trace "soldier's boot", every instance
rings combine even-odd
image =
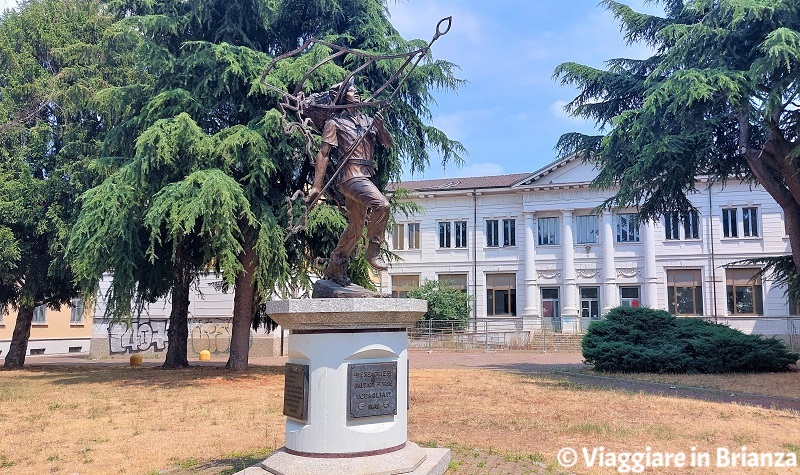
[[[337,257],[331,256],[330,262],[326,269],[324,274],[325,278],[334,282],[343,287],[349,286],[351,282],[348,276],[348,269],[349,259],[345,257]]]
[[[379,271],[387,270],[388,266],[385,261],[381,258],[380,253],[380,241],[371,239],[365,253],[365,258],[371,267]]]

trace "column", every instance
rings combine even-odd
[[[534,217],[534,212],[524,212],[525,227],[524,250],[524,267],[525,265],[524,277],[525,307],[523,311],[523,316],[539,316],[538,305],[538,291],[536,283],[537,278],[537,274],[535,262],[535,243],[536,235]]]
[[[563,296],[564,306],[562,312],[562,317],[577,317],[579,313],[576,302],[577,293],[576,284],[576,274],[574,258],[573,219],[573,214],[572,210],[565,210],[562,215],[563,219],[562,231],[563,271],[564,294]]]
[[[649,221],[644,224],[644,279],[645,283],[644,296],[644,305],[653,308],[657,308],[657,278],[656,269],[655,246],[655,230],[653,221]]]
[[[610,211],[603,211],[602,216],[602,229],[601,234],[603,255],[602,260],[603,272],[602,270],[603,284],[602,283],[603,306],[602,312],[604,314],[619,303],[616,281],[616,272],[615,261],[613,216]]]

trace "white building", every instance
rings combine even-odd
[[[450,280],[475,297],[473,318],[515,319],[518,328],[569,333],[580,332],[610,308],[623,304],[665,309],[680,316],[702,316],[750,332],[772,335],[796,335],[800,324],[797,305],[790,306],[783,287],[766,280],[751,280],[758,266],[736,264],[743,259],[789,254],[790,248],[780,207],[762,187],[733,182],[722,185],[699,180],[691,199],[698,213],[683,220],[671,215],[656,223],[637,223],[630,208],[591,214],[612,192],[588,188],[597,170],[577,158],[566,158],[532,173],[499,176],[403,182],[398,186],[414,191],[410,199],[424,208],[424,213],[407,217],[400,214],[388,238],[390,247],[401,259],[382,275],[381,288],[397,295],[427,279]]]
[[[168,342],[167,329],[172,308],[169,296],[144,307],[141,314],[133,317],[130,326],[125,322],[114,322],[105,318],[106,306],[103,298],[111,284],[111,276],[105,276],[100,282],[97,304],[94,309],[93,328],[89,350],[91,358],[106,358],[116,356],[128,356],[134,353],[143,353],[154,357],[166,350]],[[229,355],[233,308],[233,292],[225,293],[220,288],[221,277],[206,275],[198,278],[191,288],[189,298],[188,321],[189,333],[187,350],[190,358],[195,358],[205,349],[213,355]],[[280,330],[268,332],[263,327],[258,330],[251,329],[250,356],[273,356],[282,353]]]

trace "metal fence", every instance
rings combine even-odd
[[[579,351],[582,334],[579,330],[577,322],[571,322],[566,325],[558,319],[538,319],[534,321],[526,321],[520,318],[482,318],[465,322],[458,322],[443,320],[420,320],[409,332],[409,346],[413,348],[462,349],[482,349],[486,350],[509,349],[531,349],[547,351]]]
[[[543,318],[526,320],[526,318],[487,318],[471,319],[466,322],[457,322],[446,320],[420,320],[409,331],[409,347],[414,348],[447,349],[483,349],[487,351],[502,349],[523,349],[545,351],[579,351],[582,338],[591,321],[587,319],[557,319]],[[800,351],[800,317],[770,317],[758,316],[754,317],[704,317],[705,320],[727,325],[745,332],[775,337],[784,341],[791,351]]]
[[[767,316],[742,316],[730,317],[727,316],[723,317],[703,317],[704,320],[722,324],[729,326],[747,333],[758,334],[770,337],[775,337],[784,341],[791,351],[800,351],[800,336],[798,336],[798,328],[800,328],[800,317],[794,316],[771,317]]]

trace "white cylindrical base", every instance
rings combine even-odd
[[[309,366],[308,397],[308,409],[307,420],[303,421],[289,417],[286,422],[285,445],[287,450],[299,455],[318,456],[360,456],[387,452],[402,448],[407,440],[408,376],[407,347],[407,332],[403,329],[352,330],[325,330],[291,331],[288,350],[289,362]],[[352,364],[396,362],[396,414],[354,418],[350,413],[350,402],[348,398],[348,366]]]

